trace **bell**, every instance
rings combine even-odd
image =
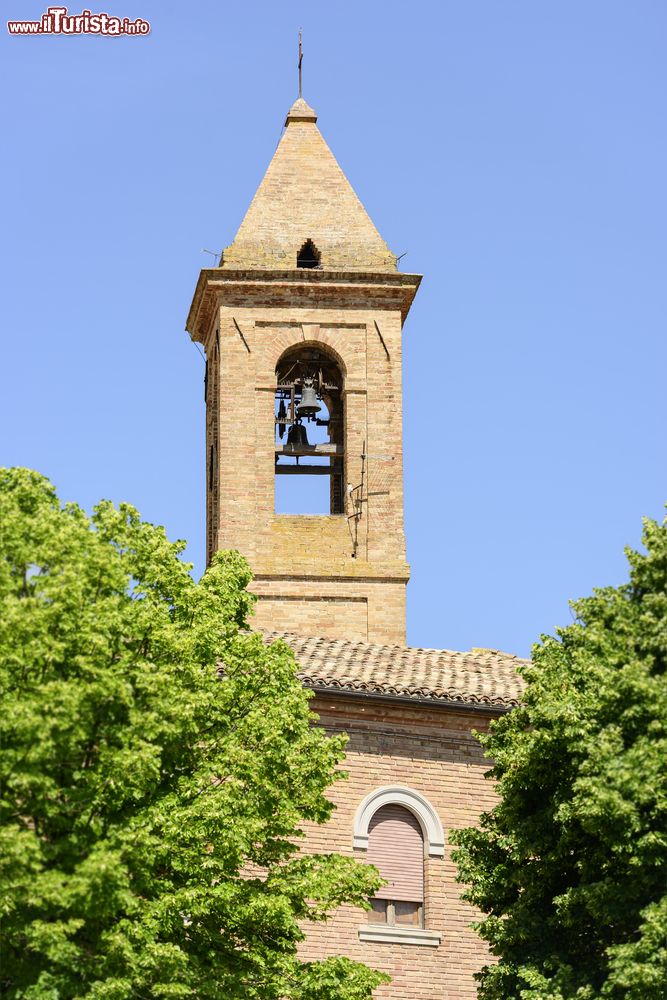
[[[309,442],[308,441],[305,427],[298,421],[289,428],[287,440],[287,446],[308,446]]]
[[[317,399],[316,392],[314,388],[312,379],[308,379],[304,381],[301,399],[296,408],[297,415],[300,417],[309,417],[314,416],[321,410],[321,406]]]
[[[284,436],[285,431],[285,427],[286,409],[284,400],[281,397],[278,413],[278,431],[281,441]]]

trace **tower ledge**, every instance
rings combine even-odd
[[[302,269],[278,270],[208,268],[201,270],[185,327],[192,340],[205,343],[218,304],[223,299],[230,304],[242,305],[247,299],[247,293],[252,288],[254,304],[293,305],[309,303],[316,291],[318,304],[325,304],[328,296],[338,301],[344,292],[350,307],[399,309],[404,322],[421,281],[421,275],[398,272],[334,271]]]

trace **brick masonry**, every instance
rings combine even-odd
[[[360,309],[356,303],[361,291],[356,275],[340,281],[335,291],[338,305],[306,306],[303,299],[313,282],[309,274],[286,287],[281,277],[260,281],[256,274],[228,284],[220,280],[205,342],[209,364],[207,395],[208,534],[209,552],[234,547],[248,557],[255,576],[255,589],[260,598],[257,614],[258,627],[318,634],[400,644],[405,642],[405,587],[410,573],[404,557],[402,448],[401,357],[402,311],[406,287],[413,291],[417,284],[390,285],[385,307]],[[276,386],[276,365],[286,351],[301,344],[313,344],[327,351],[343,371],[344,429],[344,484],[362,484],[358,508],[348,492],[343,515],[319,516],[278,515],[274,511],[274,397]],[[238,296],[238,284],[245,284],[244,304],[227,303],[228,292]],[[274,295],[292,302],[292,306],[274,306]],[[319,597],[320,607],[313,608],[313,596]],[[332,601],[328,612],[323,599]]]
[[[318,130],[314,111],[301,99],[290,109],[281,141],[234,240],[224,252],[219,267],[202,271],[186,326],[192,337],[205,345],[208,364],[207,397],[207,545],[209,558],[216,549],[237,548],[251,561],[258,597],[258,627],[400,644],[405,642],[405,588],[408,580],[403,523],[402,404],[401,328],[420,279],[398,273],[394,256],[374,226]],[[342,374],[344,513],[326,517],[286,517],[275,513],[274,402],[277,364],[286,352],[309,344],[335,360]],[[297,268],[298,251],[309,238],[322,256],[318,270]]]
[[[359,927],[367,923],[364,911],[343,906],[329,924],[309,926],[301,954],[308,960],[342,953],[392,975],[392,984],[377,990],[376,997],[394,1000],[471,1000],[477,995],[474,974],[488,957],[483,944],[469,925],[478,914],[460,899],[461,888],[455,879],[455,867],[451,858],[450,831],[476,823],[480,811],[493,806],[493,788],[483,775],[489,766],[470,730],[485,730],[488,718],[476,713],[408,706],[404,703],[322,694],[312,704],[328,732],[347,731],[349,738],[345,767],[350,777],[333,785],[331,797],[337,806],[332,820],[323,827],[308,825],[306,850],[312,852],[336,851],[364,860],[365,852],[352,847],[353,819],[360,802],[377,787],[395,784],[407,786],[425,796],[436,810],[445,832],[445,857],[425,859],[425,927],[443,934],[439,947],[359,941]]]
[[[226,268],[287,268],[295,266],[297,252],[308,238],[312,239],[322,256],[322,266],[329,270],[396,271],[396,259],[373,224],[315,124],[317,116],[302,99],[290,110],[282,138],[232,244],[224,251],[223,262]]]

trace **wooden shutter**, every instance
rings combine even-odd
[[[383,878],[389,881],[377,893],[375,898],[414,902],[423,902],[423,881],[424,851],[421,827],[412,813],[404,807],[396,805],[387,805],[376,811],[369,825],[369,838],[367,860],[378,868]]]

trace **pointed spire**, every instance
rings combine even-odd
[[[297,269],[300,250],[309,239],[317,248],[321,259],[320,270],[397,271],[396,259],[376,229],[319,131],[316,112],[299,96],[288,112],[282,137],[260,185],[232,243],[224,252],[222,266],[226,268]]]

